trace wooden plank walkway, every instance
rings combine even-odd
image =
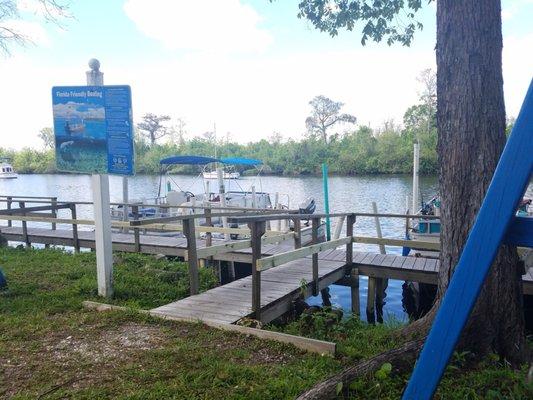
[[[223,323],[234,323],[240,319],[249,316],[252,312],[252,278],[249,276],[207,291],[151,310],[155,314],[197,319],[203,321]],[[266,271],[261,274],[261,318],[264,323],[268,323],[291,309],[293,300],[300,296],[302,289],[307,297],[311,294],[312,270],[312,261],[308,258],[303,258]],[[322,289],[343,278],[345,274],[344,262],[327,260],[322,260],[319,269],[319,288]]]
[[[252,313],[252,278],[249,276],[233,282],[181,300],[156,308],[150,311],[158,314],[184,318],[192,318],[204,321],[222,323],[234,323],[244,317],[249,317]],[[312,294],[312,258],[310,256],[261,272],[261,319],[265,324],[291,310],[292,302],[304,292],[304,298]],[[405,280],[437,284],[438,260],[432,259],[378,254],[370,252],[354,252],[354,263],[358,268],[360,274],[375,277]],[[319,252],[319,290],[343,279],[347,273],[344,258],[346,253],[342,250]],[[524,292],[533,295],[533,269],[530,268],[524,278]]]

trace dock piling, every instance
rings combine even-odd
[[[31,248],[31,244],[29,240],[27,226],[27,222],[23,220],[22,223],[22,228],[24,240],[26,248]],[[24,210],[25,206],[25,202],[21,201],[20,203],[19,201],[19,208],[23,210]],[[22,212],[22,216],[26,216],[26,212]]]
[[[71,211],[71,218],[73,221],[72,225],[73,241],[73,246],[75,250],[76,254],[80,252],[80,250],[78,235],[78,229],[76,220],[77,218],[76,208],[76,204],[75,203],[71,203],[70,202],[69,207]]]
[[[361,315],[360,314],[359,283],[359,277],[358,268],[353,266],[353,243],[351,242],[346,245],[346,266],[349,270],[350,276],[351,298],[352,306],[352,313],[357,316]],[[346,220],[346,233],[347,237],[353,237],[354,225],[356,221],[355,214],[348,214]]]
[[[192,217],[183,220],[183,232],[187,240],[187,249],[189,270],[190,286],[190,294],[195,295],[199,293],[199,279],[198,266],[197,249],[196,242],[195,225],[194,218]]]
[[[248,224],[251,232],[252,256],[252,310],[256,320],[261,321],[261,271],[258,269],[257,262],[261,257],[261,241],[266,229],[266,221],[255,221]]]
[[[138,226],[133,228],[134,234],[134,244],[135,252],[141,253],[140,238],[140,234]],[[139,208],[137,205],[133,205],[135,206],[132,206],[132,212],[134,220],[138,220],[139,218]]]
[[[312,263],[313,285],[313,296],[317,296],[319,292],[319,288],[318,265],[318,253],[312,253]],[[312,218],[312,244],[318,244],[318,227],[320,223],[320,218]]]

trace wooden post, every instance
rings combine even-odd
[[[26,248],[30,248],[31,246],[31,244],[29,240],[27,229],[27,223],[26,221],[22,221],[22,227],[24,239],[26,247]],[[25,207],[25,202],[19,202],[19,208],[24,209]],[[26,215],[25,211],[22,215],[24,216]]]
[[[186,237],[187,241],[187,249],[189,270],[190,288],[190,294],[195,295],[199,293],[199,282],[198,263],[196,243],[195,227],[194,218],[192,217],[183,220],[183,232]]]
[[[313,296],[317,296],[319,292],[318,288],[319,283],[318,274],[318,253],[312,253],[312,263],[313,285]],[[320,223],[320,218],[312,218],[312,244],[318,244],[318,227]]]
[[[75,250],[76,254],[80,252],[80,250],[78,235],[78,230],[77,223],[73,222],[72,224],[73,238],[73,246]],[[75,203],[70,203],[71,217],[72,220],[77,220],[76,205]]]
[[[359,317],[360,314],[359,286],[359,279],[358,268],[353,266],[353,243],[351,242],[346,245],[346,265],[350,272],[351,295],[352,307],[352,313]],[[356,219],[354,214],[349,214],[347,217],[346,235],[349,237],[353,236],[353,232],[354,226]]]
[[[140,253],[141,249],[140,242],[140,231],[138,227],[134,227],[134,248],[135,252]],[[133,206],[132,207],[132,211],[134,220],[138,220],[139,218],[139,206],[135,205]]]
[[[204,211],[206,218],[206,226],[211,227],[213,226],[212,221],[211,214],[211,210],[208,205],[208,207],[204,209]],[[212,233],[210,232],[206,232],[205,241],[205,246],[208,247],[212,246]],[[206,259],[206,265],[208,266],[212,266],[213,264],[213,257],[211,256]],[[220,280],[220,275],[219,277],[219,282]]]
[[[261,271],[257,269],[257,262],[261,257],[261,241],[266,229],[266,225],[265,221],[255,221],[248,224],[251,231],[252,257],[252,309],[256,320],[261,321]]]
[[[295,218],[294,220],[293,218],[294,230],[294,248],[296,249],[301,248],[302,245],[301,240],[301,221],[299,218]]]
[[[51,197],[51,202],[52,208],[51,210],[52,218],[57,218],[57,212],[56,208],[57,204],[57,197]],[[56,223],[54,222],[52,222],[51,226],[52,226],[51,230],[56,230]]]
[[[385,291],[388,285],[388,280],[384,278],[370,278],[369,276],[368,281],[367,313],[367,321],[370,312],[373,321],[375,313],[377,322],[383,323],[383,303],[385,296]],[[377,237],[381,239],[382,235],[381,227],[379,217],[375,216],[374,219]],[[379,244],[380,254],[386,254],[386,250],[384,244]],[[372,202],[373,213],[378,215],[378,210],[376,202]],[[369,300],[372,308],[369,311]]]
[[[12,206],[12,198],[11,196],[7,196],[7,210],[10,210]],[[8,223],[8,227],[11,227],[12,225],[12,220],[8,220],[7,225]]]

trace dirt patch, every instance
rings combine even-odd
[[[128,353],[133,351],[154,349],[161,348],[165,338],[165,336],[160,327],[133,323],[128,323],[114,329],[104,330],[96,335],[80,337],[68,336],[60,340],[46,346],[46,350],[57,360],[69,360],[73,358],[83,357],[87,361],[97,363],[119,357],[124,358]]]
[[[74,333],[56,332],[42,339],[40,348],[31,350],[22,346],[10,349],[11,356],[7,358],[0,357],[0,398],[9,398],[30,387],[42,385],[40,374],[57,377],[58,386],[68,386],[74,388],[92,385],[95,381],[100,381],[107,378],[100,376],[94,376],[83,369],[83,365],[92,364],[100,364],[104,370],[108,371],[124,361],[131,360],[138,356],[141,351],[162,348],[169,336],[158,326],[134,323],[130,322],[119,326],[107,327],[83,326],[82,330]]]
[[[209,343],[206,343],[206,347],[216,348],[218,350],[222,350],[231,354],[232,350],[237,350],[247,349],[248,355],[240,357],[234,360],[247,365],[278,364],[285,365],[296,357],[291,351],[284,351],[280,349],[270,347],[266,342],[249,335],[231,335],[227,334],[225,338],[224,342],[217,341]]]

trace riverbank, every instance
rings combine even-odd
[[[349,318],[340,323],[327,323],[327,315],[317,315],[300,319],[288,325],[269,328],[296,334],[336,341],[339,351],[335,358],[305,353],[290,346],[209,328],[203,325],[163,321],[133,311],[99,313],[84,309],[81,304],[85,300],[96,300],[95,253],[70,254],[59,250],[35,250],[0,248],[0,265],[7,278],[9,289],[0,291],[0,363],[2,380],[0,396],[6,398],[113,398],[121,396],[131,398],[186,398],[289,399],[356,360],[369,357],[397,345],[399,340],[395,335],[398,323],[374,327]],[[184,264],[148,256],[115,253],[115,297],[110,303],[137,308],[151,308],[185,296],[188,290],[187,268]],[[533,389],[524,383],[525,371],[512,371],[494,357],[470,370],[468,354],[458,354],[449,368],[437,394],[436,399],[491,398],[531,398]],[[349,391],[354,398],[398,398],[409,373],[391,370],[384,364],[379,374],[351,383]],[[203,269],[201,273],[201,289],[205,290],[216,283],[210,271]]]

